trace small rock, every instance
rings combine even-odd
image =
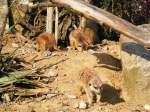
[[[146,111],[150,111],[150,105],[149,104],[145,104],[144,107],[144,108]]]
[[[14,60],[11,62],[14,64],[18,63]]]
[[[53,67],[54,69],[58,69],[58,65],[54,65]]]
[[[11,100],[9,94],[5,93],[2,97],[2,99],[6,102],[10,102]]]
[[[107,52],[109,49],[108,45],[107,47],[106,45],[104,48],[103,46],[103,51]]]
[[[49,98],[53,97],[57,95],[56,93],[48,93],[47,96]]]
[[[46,51],[45,53],[44,51],[44,56],[47,57],[52,55],[52,52],[50,51]]]
[[[103,45],[107,45],[108,44],[108,40],[104,39],[102,42]]]
[[[71,99],[76,99],[77,97],[78,96],[72,95],[70,95],[66,94],[67,97]]]
[[[89,48],[88,53],[93,54],[95,53],[95,51],[91,49],[90,50]]]
[[[86,109],[87,107],[87,103],[84,101],[80,101],[79,106],[80,109]]]
[[[48,73],[48,77],[55,77],[59,74],[58,73],[53,71],[49,71]]]
[[[69,46],[66,48],[69,50],[71,50],[71,47]]]
[[[17,48],[19,47],[19,45],[15,43],[12,43],[12,47]]]

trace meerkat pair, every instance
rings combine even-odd
[[[71,31],[70,35],[69,36],[70,45],[72,49],[76,49],[80,51],[86,50],[93,45],[95,36],[95,34],[93,30],[87,27],[88,28],[86,28],[82,31],[81,29],[77,28],[75,30]]]
[[[82,31],[78,28],[77,28],[71,32],[69,36],[70,44],[70,46],[74,49],[79,49],[77,50],[81,51],[89,49],[87,48],[93,45],[94,41],[95,34],[93,30],[89,28],[85,28],[84,31]],[[36,38],[37,49],[43,53],[44,51],[48,50],[52,51],[54,50],[58,50],[56,43],[56,41],[54,35],[47,32],[45,32],[41,34],[37,37]]]
[[[95,71],[91,69],[86,67],[87,68],[82,69],[79,74],[80,87],[85,91],[89,104],[92,105],[94,102],[96,96],[96,102],[99,102],[101,97],[102,88],[102,84],[103,84],[100,78],[96,73]]]

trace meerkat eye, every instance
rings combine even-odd
[[[89,83],[89,87],[90,86],[93,84]]]

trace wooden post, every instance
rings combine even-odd
[[[87,19],[83,16],[81,16],[79,27],[79,29],[83,30],[86,26]],[[87,3],[90,3],[90,1],[88,0],[83,0]]]
[[[47,8],[47,12],[46,25],[46,32],[52,33],[53,31],[53,7],[49,7]]]
[[[56,46],[58,42],[58,34],[59,30],[58,25],[58,20],[59,19],[58,15],[59,17],[58,13],[59,15],[58,8],[59,7],[55,7],[55,34]]]
[[[121,35],[120,39],[121,51],[121,56],[123,71],[124,82],[123,83],[123,96],[126,101],[139,103],[139,104],[143,103],[148,104],[150,103],[150,51],[146,49],[142,46],[137,43],[137,42],[133,40],[128,38],[127,36]],[[150,25],[144,25],[140,26],[140,28],[146,31],[150,33]]]
[[[132,39],[145,46],[150,48],[150,33],[147,33],[143,31],[144,30],[138,28],[134,25],[128,22],[127,21],[120,18],[102,9],[96,7],[85,2],[81,0],[51,0],[55,3],[63,5],[71,8],[81,13],[82,14],[86,17],[100,24],[103,24],[108,26],[116,30],[122,34],[126,35],[127,37]]]

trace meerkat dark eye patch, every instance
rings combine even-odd
[[[96,86],[92,86],[96,89],[98,89],[98,87]]]
[[[89,87],[90,86],[93,84],[89,83]]]

